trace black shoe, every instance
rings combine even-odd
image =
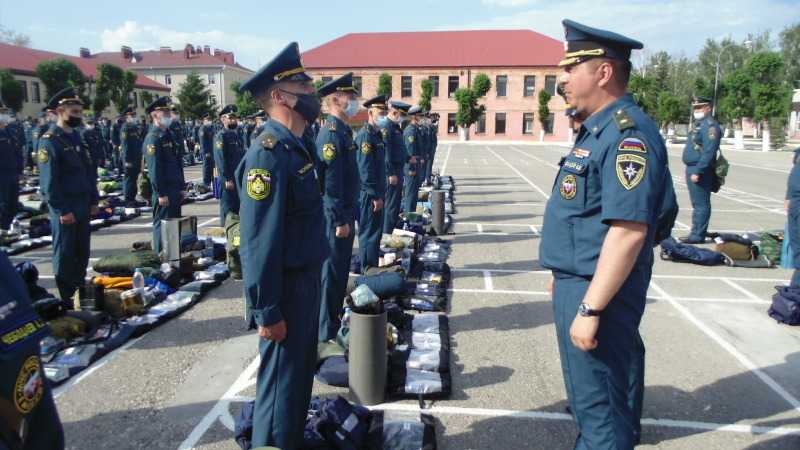
[[[679,237],[679,241],[684,244],[701,244],[705,243],[705,239],[695,239],[690,236]]]

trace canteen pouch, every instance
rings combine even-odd
[[[712,181],[712,192],[717,193],[720,189],[723,184],[724,185],[726,176],[727,176],[729,167],[729,163],[720,150],[720,153],[714,164],[714,178]]]

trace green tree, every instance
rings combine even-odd
[[[722,102],[718,104],[719,108],[729,117],[733,124],[734,128],[734,145],[736,149],[744,149],[742,122],[743,117],[752,117],[754,107],[750,92],[753,81],[752,77],[746,73],[743,69],[737,69],[728,74],[725,79],[726,94]]]
[[[426,78],[421,81],[422,94],[418,105],[422,107],[424,111],[431,111],[431,97],[433,86],[432,82]]]
[[[546,89],[539,90],[538,97],[539,106],[538,111],[539,121],[541,126],[540,141],[543,140],[544,135],[544,131],[546,130],[550,113],[551,113],[548,104],[552,96]]]
[[[139,95],[141,99],[141,100],[145,105],[149,105],[151,103],[155,100],[153,96],[150,92],[146,90],[142,90]]]
[[[137,76],[135,72],[123,69],[119,66],[108,63],[101,63],[97,65],[98,75],[96,86],[96,96],[92,104],[92,108],[96,115],[100,115],[105,108],[109,106],[109,102],[113,102],[116,109],[120,112],[133,104],[131,94],[134,89]]]
[[[325,84],[322,80],[314,80],[310,83],[317,91],[316,96],[318,101],[323,105],[323,95],[319,92],[319,88]],[[319,120],[323,121],[328,117],[323,111],[321,107],[319,115]]]
[[[13,75],[10,70],[11,69],[0,67],[0,92],[3,101],[7,107],[20,111],[22,109],[24,97],[24,89],[21,83],[13,77]]]
[[[230,84],[230,89],[235,93],[235,103],[238,109],[237,116],[244,117],[254,114],[259,108],[250,92],[240,93],[238,88],[242,85],[240,81],[235,81]]]
[[[485,105],[478,105],[478,100],[485,95],[491,88],[492,84],[490,79],[486,74],[478,73],[475,78],[471,88],[457,88],[454,94],[455,99],[458,104],[458,109],[456,115],[456,124],[466,129],[479,120],[485,112]],[[462,137],[466,140],[468,131],[464,131]]]
[[[380,74],[378,84],[377,95],[388,94],[390,98],[392,94],[392,76],[386,72]]]
[[[780,34],[780,47],[781,55],[786,63],[786,72],[788,79],[796,88],[800,88],[800,23],[798,23],[783,29]]]
[[[764,132],[762,136],[762,150],[769,151],[770,143],[772,119],[786,117],[791,107],[791,86],[785,79],[783,71],[784,61],[778,53],[765,51],[754,54],[745,65],[745,71],[754,79],[751,88],[751,94],[755,105],[752,118],[754,122],[761,122]]]
[[[652,93],[652,78],[645,76],[632,74],[629,80],[628,90],[633,96],[638,106],[647,114],[652,117],[656,107],[656,101]]]
[[[218,110],[218,105],[211,103],[210,90],[206,89],[206,86],[196,71],[192,71],[187,76],[186,80],[179,85],[179,90],[176,96],[179,102],[182,113],[186,118],[198,118],[207,112],[215,116]]]
[[[31,40],[29,35],[22,34],[4,27],[0,26],[0,43],[23,47],[30,47],[31,43]]]
[[[65,57],[60,57],[49,60],[41,60],[35,67],[37,76],[45,87],[45,98],[49,99],[62,90],[71,86],[82,92],[85,86],[85,76],[75,63]]]
[[[660,93],[658,100],[658,110],[657,117],[660,123],[662,129],[666,127],[668,130],[667,134],[670,134],[670,131],[674,130],[674,124],[681,116],[683,111],[680,103],[677,97],[670,90],[665,90]]]

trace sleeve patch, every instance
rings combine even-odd
[[[126,132],[122,132],[121,134],[121,138],[124,139],[126,139],[128,136]]]
[[[712,128],[709,128],[709,134],[708,132],[709,139],[714,140],[716,139],[718,130],[714,127],[710,127]]]
[[[38,159],[40,163],[45,163],[49,161],[49,154],[47,149],[40,149],[38,153]]]
[[[147,154],[153,155],[154,154],[155,154],[156,149],[154,144],[148,144],[146,148],[147,148]]]
[[[647,148],[643,141],[637,138],[631,137],[625,139],[620,143],[618,147],[618,151],[638,152],[643,153],[647,153]]]
[[[256,201],[266,199],[270,193],[271,181],[271,175],[269,171],[261,169],[252,169],[248,172],[247,181],[247,194]]]
[[[218,150],[219,150],[223,148],[223,144],[221,140],[217,140],[215,145]]]
[[[381,132],[383,138],[385,138],[389,136],[389,134],[388,130],[384,128]]]
[[[372,149],[371,144],[368,142],[363,142],[361,148],[362,153],[366,155],[370,154]]]
[[[414,138],[413,136],[409,136],[408,139],[408,143],[414,143]]]
[[[326,143],[328,144],[324,144],[322,150],[323,158],[328,161],[332,160],[336,157],[337,153],[335,145],[332,143]]]
[[[638,155],[628,154],[618,154],[616,160],[616,170],[619,181],[626,190],[631,190],[640,184],[645,175],[647,162],[646,158]]]

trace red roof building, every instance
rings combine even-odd
[[[564,54],[563,42],[529,30],[482,30],[470,31],[359,33],[349,34],[302,53],[303,62],[312,76],[327,81],[352,71],[364,101],[377,95],[378,79],[383,72],[392,76],[392,100],[418,105],[422,92],[421,83],[424,78],[433,82],[432,111],[440,113],[439,140],[459,140],[459,128],[454,124],[458,106],[454,98],[454,91],[460,87],[470,87],[476,75],[482,72],[490,78],[493,86],[481,102],[487,107],[484,118],[469,128],[469,140],[540,141],[568,141],[571,122],[564,114],[566,104],[555,92],[558,77],[562,71],[557,66]],[[551,112],[543,127],[539,117],[538,92],[545,89],[553,96],[548,105]]]

